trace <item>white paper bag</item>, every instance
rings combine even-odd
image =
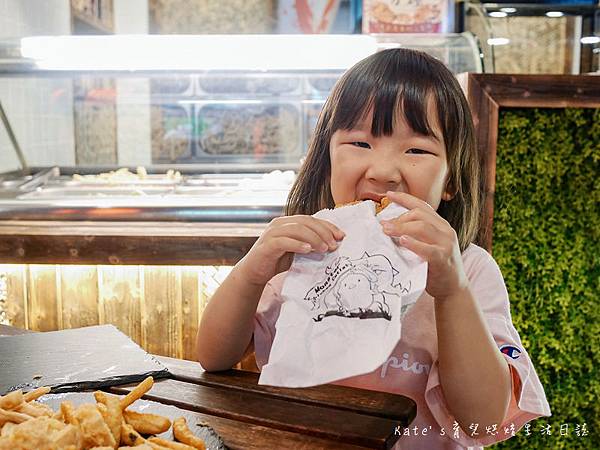
[[[335,251],[327,253],[296,254],[282,289],[283,302],[276,325],[276,332],[268,362],[262,369],[259,384],[293,387],[303,387],[323,384],[373,371],[385,362],[401,338],[401,320],[425,289],[428,264],[411,251],[399,246],[388,236],[384,234],[379,220],[395,218],[408,210],[396,204],[391,204],[376,216],[374,201],[364,201],[355,205],[320,211],[313,216],[331,221],[345,232],[346,236]]]

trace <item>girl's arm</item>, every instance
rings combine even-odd
[[[264,287],[271,278],[289,268],[294,253],[325,252],[337,249],[337,241],[343,239],[344,233],[331,223],[311,216],[298,215],[278,218],[273,220],[247,254],[233,269],[212,297],[203,314],[197,336],[197,358],[205,370],[212,371],[229,369],[241,359],[249,345],[253,334],[254,323],[253,319]]]
[[[197,337],[197,359],[206,371],[227,370],[240,361],[251,341],[254,327],[254,316],[264,285],[255,285],[249,284],[243,272],[243,260],[236,265],[214,294],[203,313]]]
[[[428,262],[428,272],[426,290],[435,300],[435,316],[438,338],[438,350],[440,382],[451,413],[465,432],[472,423],[483,427],[495,424],[500,427],[508,408],[511,394],[511,380],[509,368],[498,348],[484,320],[483,315],[469,288],[469,282],[465,273],[455,230],[427,203],[409,194],[388,192],[388,199],[407,207],[410,211],[391,221],[383,222],[384,233],[398,238],[399,244],[411,250]]]
[[[449,408],[463,430],[468,433],[471,424],[478,424],[478,430],[485,430],[485,426],[501,426],[509,406],[511,391],[511,377],[508,364],[500,352],[485,322],[479,306],[468,288],[450,297],[435,299],[435,312],[438,341],[438,354],[440,383]]]

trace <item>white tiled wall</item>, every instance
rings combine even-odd
[[[70,80],[54,78],[12,78],[0,77],[0,100],[11,123],[14,132],[29,165],[74,165],[73,103],[72,84]],[[70,34],[70,23],[69,0],[0,0],[0,39],[15,38],[33,35],[59,35]],[[17,169],[19,164],[3,126],[0,124],[0,172]]]
[[[0,76],[0,98],[18,141],[25,155],[28,164],[32,166],[75,165],[73,107],[73,89],[71,80],[64,78],[8,78]],[[117,79],[117,100],[118,164],[123,165],[145,165],[151,163],[150,94],[148,79]],[[71,33],[69,0],[0,0],[0,39],[13,38],[36,35],[63,35]],[[148,0],[114,0],[115,33],[123,34],[146,34],[148,30]],[[18,160],[3,126],[0,123],[0,173],[19,168]]]
[[[138,78],[125,78],[117,80],[117,123],[118,161],[119,165],[128,166],[147,165],[151,164],[151,130],[150,107],[150,88],[148,79]],[[115,22],[115,32],[119,34],[147,34],[149,29],[148,0],[115,0],[114,4]]]

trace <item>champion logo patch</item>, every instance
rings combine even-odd
[[[513,359],[518,359],[520,356],[522,352],[519,348],[512,345],[503,345],[500,347],[500,351],[504,354],[508,356]]]

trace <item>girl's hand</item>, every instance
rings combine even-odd
[[[239,268],[249,283],[259,286],[263,286],[275,275],[289,269],[295,252],[305,254],[315,251],[322,253],[335,250],[338,246],[337,241],[341,240],[345,235],[338,227],[328,221],[305,215],[296,215],[294,216],[286,216],[273,219],[245,257],[241,260]]]
[[[455,231],[446,220],[439,216],[435,210],[426,202],[406,193],[388,192],[387,195],[390,200],[403,206],[410,210],[397,218],[382,222],[384,233],[395,238],[397,243],[412,251],[428,262],[428,272],[426,290],[435,300],[443,300],[459,293],[468,287],[468,281],[464,271],[459,244]]]

